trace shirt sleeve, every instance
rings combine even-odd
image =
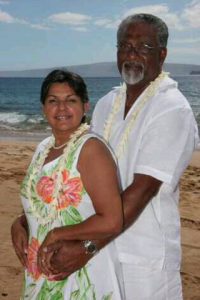
[[[187,108],[177,108],[163,113],[153,119],[146,127],[142,139],[137,162],[135,173],[145,174],[156,178],[170,185],[174,189],[178,183],[180,177],[189,163],[195,146],[196,124],[192,111]]]

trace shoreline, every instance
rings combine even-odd
[[[32,132],[24,131],[15,131],[5,130],[0,129],[0,142],[10,142],[8,141],[17,142],[21,141],[28,142],[39,142],[41,141],[52,134],[50,130],[42,132],[43,131],[30,131]]]

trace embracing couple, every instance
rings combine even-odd
[[[85,122],[85,114],[88,109],[88,97],[86,85],[79,75],[61,70],[55,70],[48,75],[43,82],[41,90],[41,100],[43,111],[52,130],[52,136],[41,142],[37,148],[21,188],[21,195],[24,214],[16,219],[12,226],[12,237],[14,248],[25,269],[25,281],[22,299],[38,299],[133,300],[182,300],[182,293],[180,271],[181,252],[180,237],[180,221],[178,209],[179,191],[178,186],[179,180],[190,160],[198,140],[198,130],[192,111],[186,99],[177,88],[177,83],[161,70],[167,54],[168,28],[162,20],[155,16],[147,14],[137,14],[128,17],[120,23],[117,34],[117,60],[118,68],[124,82],[120,87],[115,88],[100,100],[95,107],[90,128]]]

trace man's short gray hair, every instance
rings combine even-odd
[[[163,21],[159,18],[155,16],[150,14],[140,13],[141,14],[137,14],[131,15],[124,19],[120,24],[118,28],[117,34],[117,38],[118,44],[122,39],[122,38],[128,27],[132,24],[137,23],[144,22],[148,24],[153,26],[156,29],[158,38],[159,46],[162,47],[167,47],[168,33],[168,28],[164,21]]]

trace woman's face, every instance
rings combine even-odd
[[[48,122],[51,127],[54,134],[59,134],[66,132],[70,134],[78,128],[81,122],[82,118],[84,114],[88,109],[88,103],[83,103],[78,95],[76,95],[74,90],[66,83],[53,83],[49,89],[45,102],[43,106],[43,110]]]

